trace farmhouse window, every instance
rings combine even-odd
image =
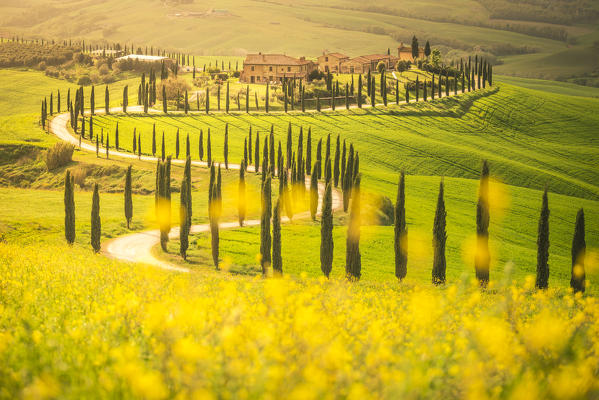
[[[251,71],[254,71],[254,66],[251,66]]]
[[[272,71],[272,68],[274,67],[270,66],[269,69],[269,71]]]

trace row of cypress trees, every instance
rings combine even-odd
[[[64,222],[65,228],[65,238],[68,244],[73,244],[76,238],[75,223],[74,179],[69,170],[65,172],[64,194],[65,218]],[[95,252],[99,252],[101,248],[101,230],[100,209],[98,184],[96,183],[93,190],[91,216],[91,233],[90,242],[92,247]]]

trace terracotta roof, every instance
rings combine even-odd
[[[311,63],[311,61],[303,59],[300,59],[281,54],[248,54],[244,62],[244,65],[250,64],[257,65],[303,65]]]
[[[331,56],[339,58],[350,58],[346,55],[341,53],[335,52],[331,53],[326,53],[322,55],[327,56]]]
[[[395,57],[385,54],[374,54],[370,55],[367,55],[355,57],[347,61],[354,62],[365,63],[369,63],[376,60],[386,59],[389,58],[394,59]]]

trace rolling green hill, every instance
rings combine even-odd
[[[107,0],[100,3],[90,1],[25,0],[4,2],[0,8],[0,32],[7,36],[24,34],[29,37],[84,38],[90,42],[125,42],[143,46],[154,46],[183,51],[198,55],[240,55],[250,52],[278,52],[315,57],[325,49],[345,52],[351,56],[385,52],[389,47],[393,53],[400,42],[409,43],[413,34],[442,49],[450,59],[478,52],[503,63],[496,71],[504,74],[554,79],[587,76],[591,85],[596,81],[596,71],[599,65],[595,43],[599,38],[596,21],[597,11],[591,0],[585,0],[574,5],[560,0],[551,0],[549,6],[530,1],[520,3],[497,0],[433,0],[425,2],[382,0],[373,5],[355,1],[332,0],[324,3],[312,0],[281,1],[237,0],[190,2],[147,0]]]

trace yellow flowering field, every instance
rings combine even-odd
[[[66,246],[22,246],[0,243],[0,398],[106,398],[289,399],[448,398],[571,399],[599,397],[599,303],[594,296],[574,296],[562,288],[536,292],[533,281],[517,286],[498,281],[484,292],[470,282],[460,281],[440,287],[419,283],[358,283],[310,278],[250,279],[222,273],[177,274],[151,268],[111,261],[76,246],[69,252]]]

